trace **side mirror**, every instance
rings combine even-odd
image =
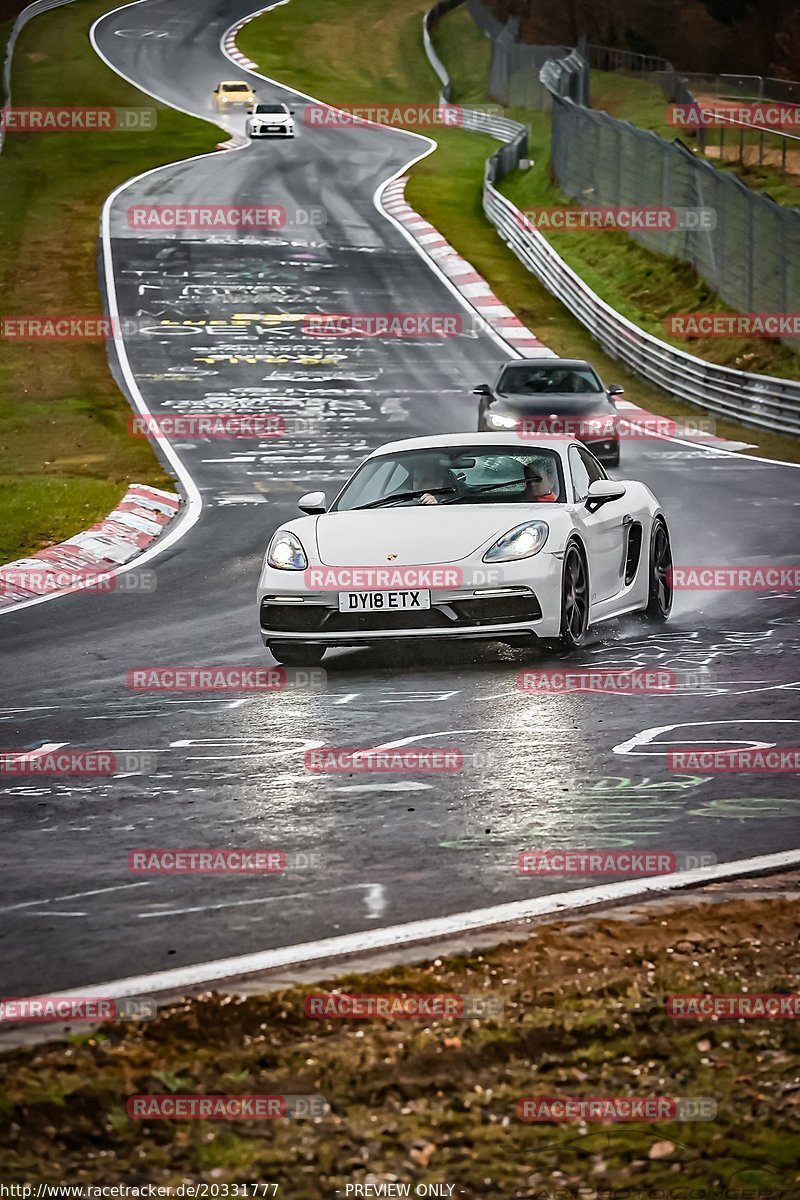
[[[624,394],[624,388],[619,385],[611,385],[607,390],[609,397],[613,397],[620,396]]]
[[[303,495],[298,501],[298,508],[307,514],[312,515],[325,513],[327,509],[326,494],[322,491],[315,491]]]
[[[250,107],[248,107],[246,111],[248,115],[252,115],[254,111],[254,109],[251,105]]]
[[[624,483],[613,480],[596,480],[590,484],[587,496],[585,501],[585,505],[589,512],[595,512],[606,503],[622,498],[626,493],[626,487]]]
[[[487,395],[491,394],[491,389],[489,385],[483,382],[473,389],[473,394],[478,395]]]
[[[289,109],[289,111],[290,115],[294,116],[295,114],[295,110],[293,109]]]

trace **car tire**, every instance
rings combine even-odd
[[[673,564],[670,537],[666,523],[662,517],[657,517],[652,526],[648,562],[648,601],[642,612],[646,620],[665,622],[668,618],[672,609],[673,593],[671,574]]]
[[[310,667],[318,664],[322,659],[326,648],[308,644],[280,643],[269,644],[268,648],[278,663],[290,667]]]
[[[605,467],[618,468],[620,464],[620,452],[618,448],[616,454],[613,456],[603,460],[603,464]]]
[[[560,649],[568,651],[576,650],[585,644],[588,625],[590,598],[588,572],[585,558],[577,542],[573,541],[568,544],[565,554],[562,573],[561,614],[560,634],[556,644]]]

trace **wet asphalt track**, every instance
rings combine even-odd
[[[29,749],[47,742],[157,753],[156,772],[115,779],[7,780],[0,786],[0,824],[4,885],[0,913],[4,995],[61,989],[561,890],[564,881],[520,879],[513,869],[518,849],[539,846],[636,846],[711,851],[722,861],[797,846],[800,793],[795,776],[675,776],[664,768],[665,743],[800,743],[797,597],[787,593],[681,594],[667,629],[650,630],[632,621],[603,627],[577,661],[606,666],[657,666],[694,674],[691,687],[655,697],[525,696],[515,687],[518,668],[539,659],[492,644],[406,652],[340,651],[326,656],[327,689],[260,695],[141,695],[126,689],[127,669],[140,665],[263,664],[254,595],[259,560],[271,529],[294,513],[297,494],[320,486],[331,494],[368,450],[397,436],[474,429],[473,385],[489,375],[504,354],[485,334],[431,342],[314,341],[293,318],[310,311],[460,311],[451,294],[371,200],[377,186],[423,149],[419,141],[394,130],[312,130],[299,121],[295,141],[269,142],[162,170],[126,190],[115,203],[112,225],[116,287],[122,316],[152,318],[155,331],[127,339],[127,352],[141,392],[154,412],[265,411],[315,420],[311,433],[263,443],[206,440],[178,447],[203,496],[203,516],[185,537],[151,564],[158,574],[154,593],[67,597],[0,618],[3,749]],[[796,559],[799,470],[664,442],[631,442],[624,449],[620,475],[645,479],[666,506],[679,563],[791,562]],[[150,0],[104,18],[97,31],[98,46],[120,70],[168,102],[210,117],[210,91],[219,79],[244,76],[218,50],[221,34],[249,5]],[[325,207],[328,223],[316,229],[295,225],[280,234],[195,240],[134,233],[125,223],[128,205],[200,201]],[[243,846],[315,851],[321,867],[268,878],[131,877],[126,856],[134,846]],[[401,740],[494,755],[492,766],[441,777],[308,776],[301,751],[310,745],[378,745]],[[155,322],[230,318],[235,312],[255,315],[211,332],[197,323],[166,334]],[[647,729],[664,729],[645,744],[625,746]],[[261,98],[287,94],[262,82]]]

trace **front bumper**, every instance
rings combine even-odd
[[[612,438],[599,439],[601,440],[580,439],[589,451],[602,463],[610,463],[615,464],[619,458],[620,452],[620,444],[618,439]]]
[[[486,587],[466,587],[444,590],[431,590],[431,609],[416,611],[339,613],[337,592],[305,592],[287,587],[286,573],[265,567],[258,591],[260,631],[263,643],[294,642],[329,647],[368,644],[380,641],[409,641],[449,639],[504,640],[557,637],[561,627],[561,556],[543,553],[533,580],[528,562],[528,578],[508,578]],[[504,564],[511,574],[521,577],[520,564]]]
[[[251,139],[260,138],[293,137],[295,132],[293,127],[270,128],[264,127],[257,128],[253,127],[248,127],[248,134]]]

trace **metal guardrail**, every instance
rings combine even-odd
[[[11,74],[13,54],[17,39],[22,29],[31,19],[52,9],[74,1],[72,0],[36,0],[19,13],[12,27],[7,44],[3,68],[3,109],[11,106]],[[0,153],[2,153],[5,131],[0,121]]]
[[[440,104],[444,110],[452,110],[455,123],[468,130],[485,133],[504,143],[503,147],[487,159],[487,174],[492,179],[498,179],[515,168],[527,152],[528,134],[527,126],[502,116],[502,110],[497,106],[488,105],[485,110],[466,108],[451,103],[451,81],[444,65],[436,53],[430,34],[431,28],[441,16],[463,4],[465,0],[440,0],[423,17],[423,41],[426,54],[442,85]]]
[[[520,210],[493,185],[508,171],[502,167],[502,149],[487,159],[483,193],[483,210],[509,248],[590,332],[609,356],[624,363],[640,376],[674,396],[700,408],[761,428],[800,435],[800,381],[744,372],[709,362],[676,348],[635,325],[602,300],[559,255],[541,233],[530,225]],[[464,0],[441,0],[424,17],[424,41],[426,52],[444,87],[443,98],[450,95],[450,81],[446,69],[431,46],[430,28],[440,16],[456,7]],[[520,155],[508,170],[518,166]]]

